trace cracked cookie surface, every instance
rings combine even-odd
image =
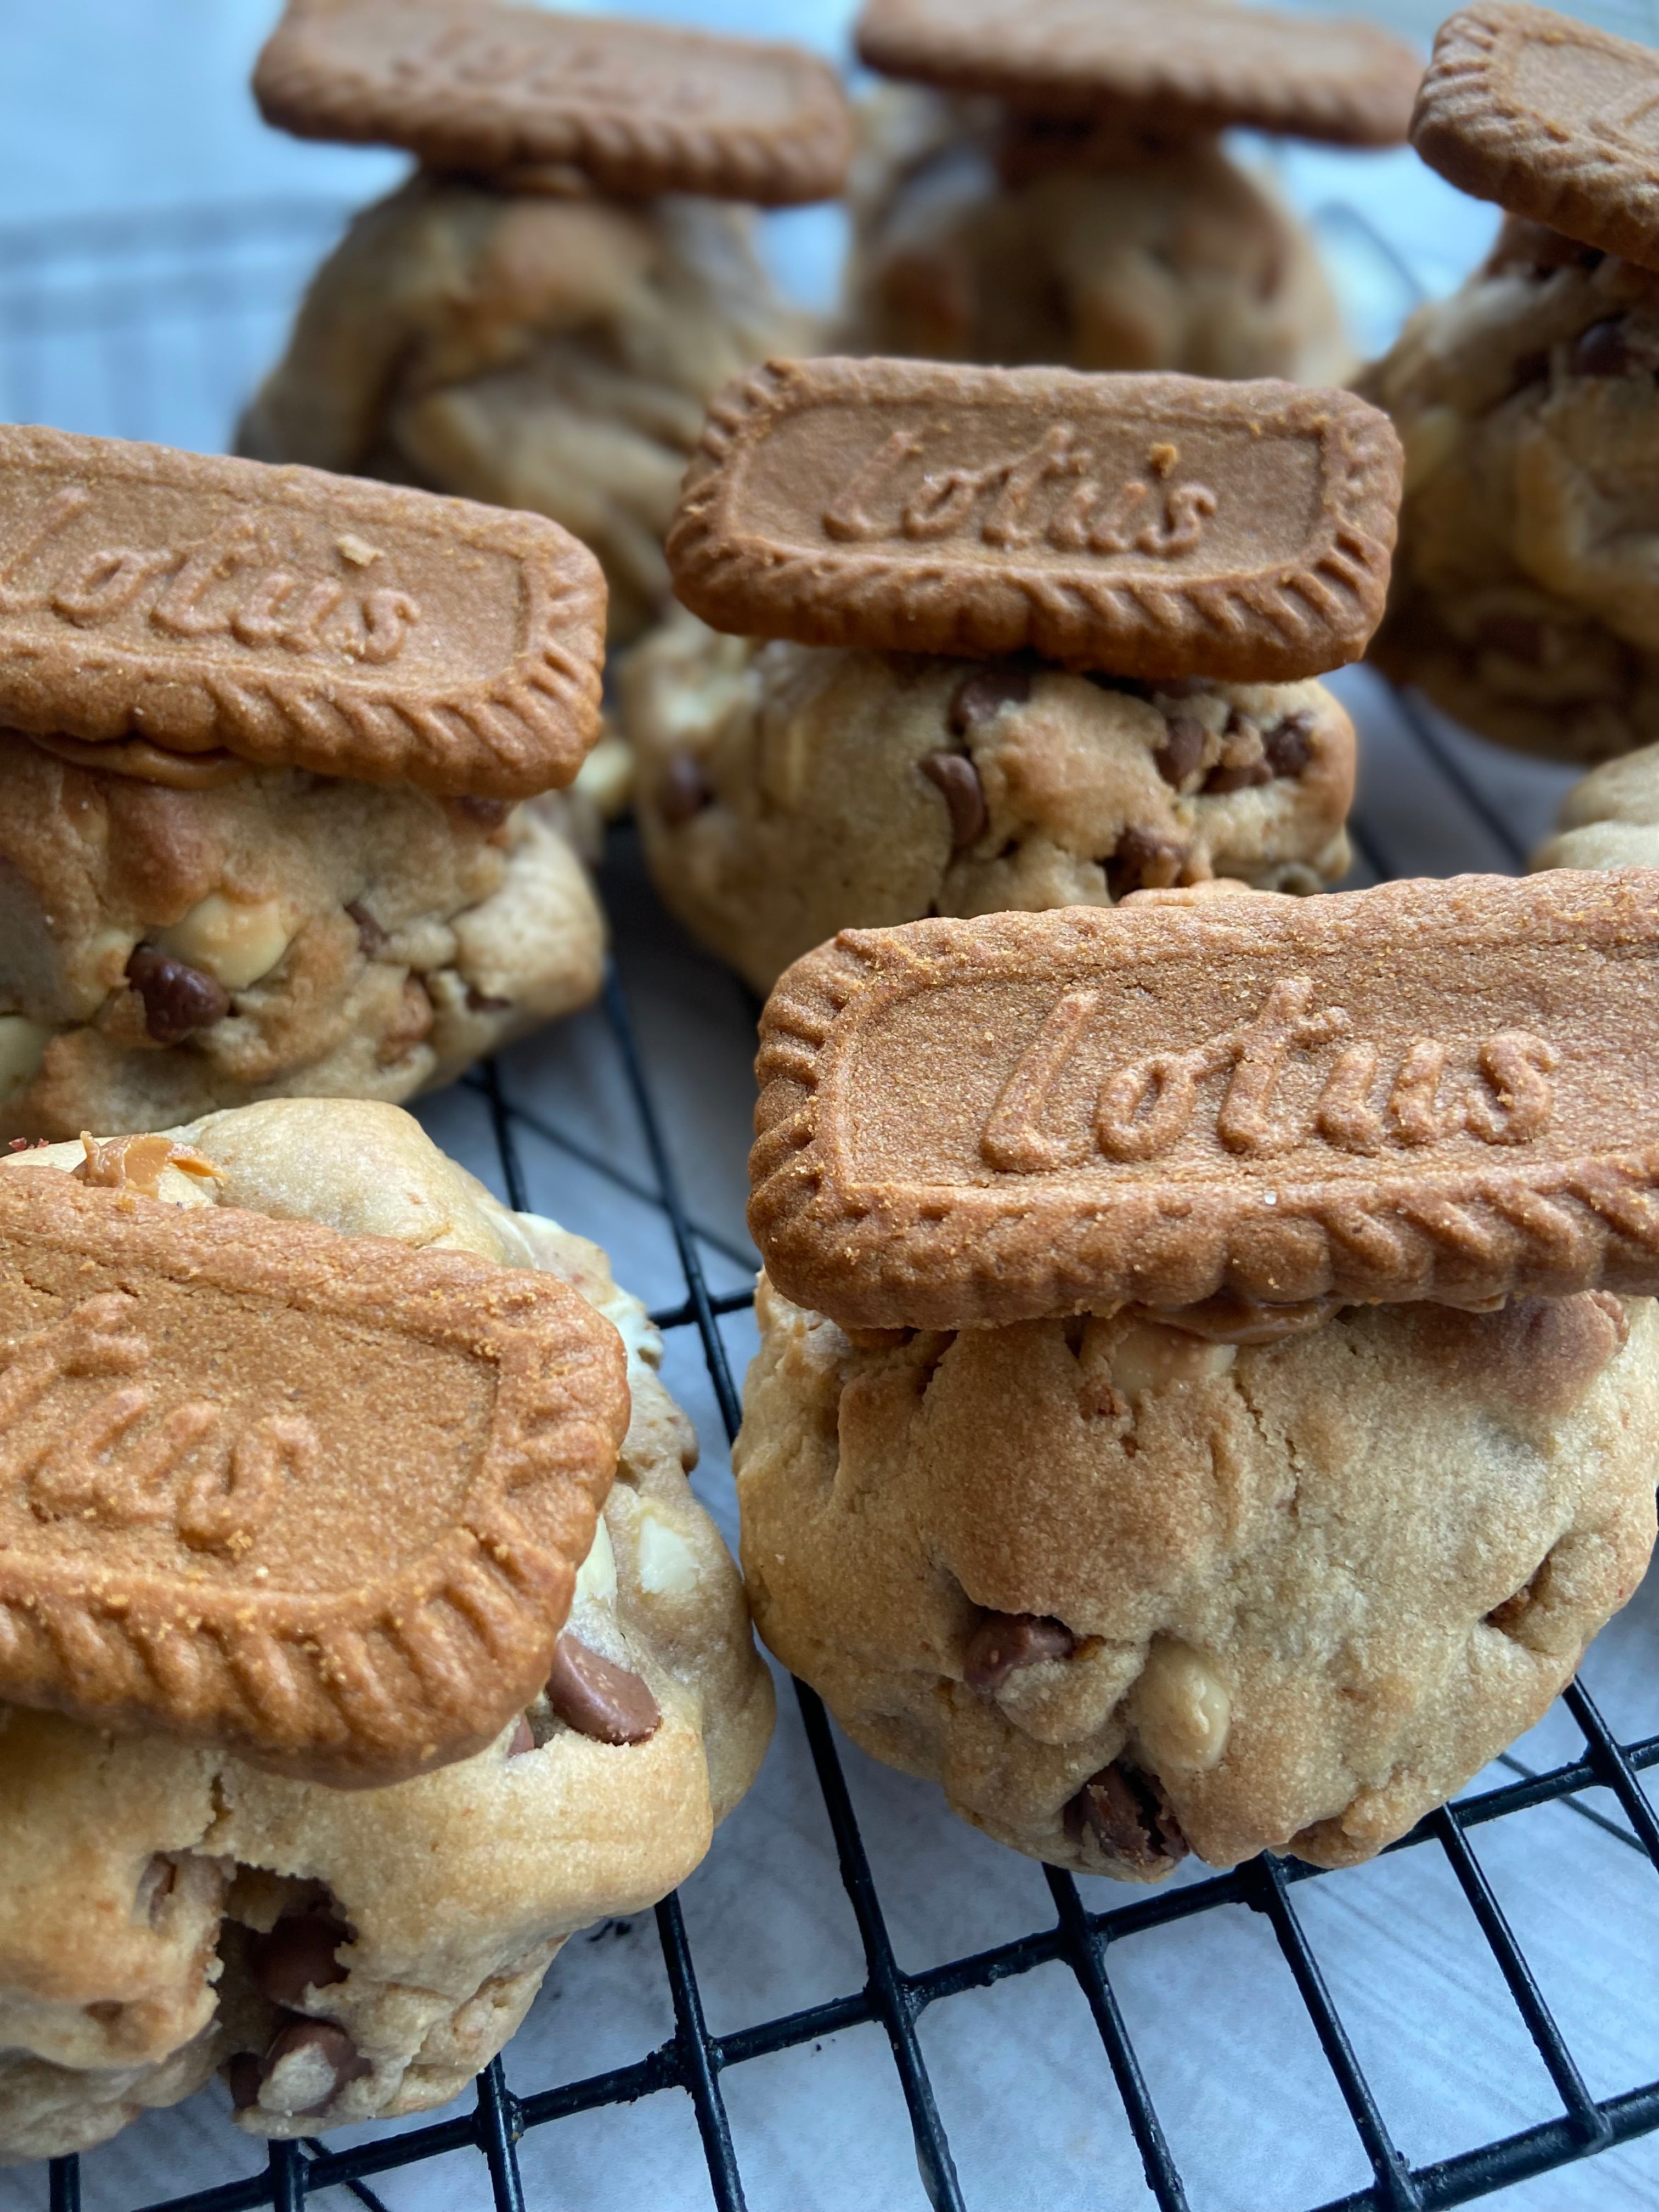
[[[1267,1849],[1335,1866],[1373,1856],[1541,1717],[1600,1626],[1632,1595],[1654,1544],[1653,1447],[1659,1432],[1659,1320],[1652,1302],[1592,1293],[1477,1314],[1437,1308],[1190,1309],[1183,1328],[1143,1310],[947,1333],[842,1330],[762,1282],[760,1331],[735,1457],[750,1598],[763,1638],[873,1756],[941,1784],[954,1811],[1002,1843],[1073,1870],[1155,1881],[1189,1850],[1221,1868]]]
[[[1032,661],[982,662],[763,642],[719,635],[684,614],[634,653],[620,673],[626,725],[636,750],[636,810],[656,887],[684,923],[763,994],[789,963],[846,927],[878,927],[933,915],[1109,904],[1129,891],[1236,878],[1261,888],[1310,892],[1340,878],[1349,865],[1344,823],[1353,787],[1354,735],[1343,709],[1320,684],[1244,685],[1190,680],[1159,685],[1076,676]]]
[[[276,2137],[428,2108],[454,2096],[515,2031],[563,1940],[592,1920],[642,1910],[689,1874],[753,1777],[772,1729],[771,1681],[754,1650],[738,1571],[686,1482],[696,1441],[656,1375],[662,1343],[637,1302],[616,1286],[599,1249],[543,1219],[507,1211],[393,1107],[366,1102],[281,1101],[210,1115],[172,1134],[222,1173],[218,1184],[164,1162],[155,1194],[177,1204],[222,1203],[558,1273],[617,1325],[628,1348],[632,1421],[545,1692],[483,1754],[387,1789],[343,1791],[260,1772],[225,1754],[154,1735],[115,1736],[48,1713],[0,1705],[0,2161],[61,2154],[104,2140],[146,2106],[174,2103],[223,2066],[244,2129]],[[49,1174],[82,1159],[80,1144],[33,1150],[6,1171]]]

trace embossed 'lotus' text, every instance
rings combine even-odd
[[[1165,440],[1152,443],[1143,474],[1113,482],[1101,480],[1097,454],[1066,424],[1055,424],[1026,451],[972,468],[958,466],[929,471],[912,489],[901,489],[899,479],[922,454],[923,438],[912,429],[894,430],[821,514],[822,528],[836,543],[902,541],[920,544],[974,538],[987,546],[1012,550],[1043,544],[1060,550],[1107,555],[1137,552],[1152,558],[1176,558],[1197,550],[1221,502],[1217,490],[1200,481],[1169,482],[1180,459],[1178,446]]]
[[[1432,1146],[1462,1134],[1492,1147],[1524,1146],[1545,1135],[1553,1117],[1556,1050],[1546,1039],[1516,1028],[1480,1040],[1474,1053],[1478,1082],[1446,1092],[1449,1047],[1431,1036],[1409,1038],[1386,1057],[1379,1045],[1362,1040],[1343,1043],[1310,1107],[1299,1115],[1286,1109],[1280,1087],[1292,1061],[1348,1038],[1353,1024],[1344,1008],[1314,1010],[1315,981],[1304,974],[1277,981],[1250,1022],[1185,1050],[1151,1054],[1112,1070],[1101,1084],[1090,1125],[1091,1146],[1110,1161],[1144,1162],[1170,1153],[1208,1119],[1205,1133],[1240,1158],[1271,1158],[1316,1143],[1358,1155]],[[1042,1128],[1045,1109],[1099,1008],[1099,992],[1077,988],[1061,995],[1002,1088],[980,1141],[981,1157],[998,1172],[1034,1175],[1070,1164],[1077,1146]]]
[[[95,509],[97,495],[90,485],[72,483],[56,490],[0,568],[0,617],[46,614],[78,629],[93,630],[134,614],[156,638],[184,641],[227,638],[258,651],[274,647],[303,659],[337,656],[380,667],[398,660],[410,630],[423,618],[417,600],[383,577],[365,590],[355,582],[363,558],[356,541],[338,548],[339,574],[309,574],[275,556],[258,518],[241,513],[225,519],[204,538],[175,545],[63,547],[64,533]]]

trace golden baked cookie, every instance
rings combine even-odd
[[[1389,355],[1364,372],[1359,388],[1393,416],[1407,450],[1406,488],[1389,611],[1372,646],[1373,657],[1396,681],[1414,683],[1449,714],[1487,737],[1535,754],[1591,763],[1659,739],[1659,594],[1653,589],[1649,479],[1659,447],[1659,276],[1528,221],[1510,217],[1489,258],[1452,297],[1419,308]]]
[[[457,2094],[514,2033],[564,1938],[593,1918],[642,1909],[688,1875],[752,1778],[771,1732],[771,1681],[753,1648],[737,1571],[685,1481],[696,1438],[656,1376],[661,1341],[595,1247],[545,1221],[507,1211],[394,1108],[369,1102],[281,1100],[211,1115],[170,1134],[220,1178],[165,1163],[150,1176],[156,1196],[180,1206],[226,1205],[559,1275],[617,1326],[627,1346],[633,1418],[545,1692],[482,1754],[388,1787],[343,1790],[262,1771],[222,1752],[153,1733],[113,1736],[57,1714],[0,1705],[0,2161],[59,2154],[102,2141],[144,2106],[174,2102],[223,2064],[244,2129],[279,2137],[432,2107]],[[85,1156],[78,1143],[14,1155],[12,1174],[59,1173]]]
[[[1528,863],[1532,868],[1608,869],[1627,867],[1659,868],[1659,745],[1650,745],[1601,765],[1573,786],[1561,804],[1554,833],[1534,850]]]
[[[786,1300],[763,1279],[736,1464],[746,1582],[763,1638],[872,1755],[942,1784],[954,1811],[1000,1841],[1072,1870],[1152,1881],[1189,1851],[1224,1868],[1267,1848],[1329,1867],[1366,1859],[1407,1830],[1544,1714],[1601,1625],[1633,1593],[1655,1541],[1653,1459],[1659,1436],[1659,1318],[1651,1302],[1594,1291],[1469,1313],[1428,1304],[1268,1310],[1232,1299],[1179,1318],[1137,1309],[953,1331],[853,1331]]]
[[[1073,674],[1039,663],[895,654],[722,636],[683,613],[632,653],[619,676],[625,721],[637,754],[635,807],[654,884],[674,913],[762,993],[793,960],[845,927],[877,927],[933,915],[1108,904],[1134,890],[1237,878],[1261,887],[1310,892],[1340,878],[1349,865],[1344,826],[1355,776],[1353,730],[1338,702],[1320,684],[1232,684],[1193,678],[1150,684]]]
[[[446,1079],[509,1037],[589,1001],[600,986],[605,923],[573,842],[592,814],[580,797],[553,793],[519,804],[377,785],[225,759],[193,788],[125,772],[126,746],[101,749],[0,732],[0,1135],[69,1137],[83,1128],[155,1129],[211,1109],[272,1094],[349,1095],[398,1101]],[[191,763],[153,752],[162,775],[191,777]]]
[[[670,591],[660,546],[709,397],[732,374],[773,353],[809,345],[809,321],[779,299],[755,254],[750,210],[702,198],[610,198],[570,171],[558,192],[530,193],[423,173],[358,217],[312,282],[285,355],[249,409],[239,433],[239,450],[258,457],[416,483],[558,519],[599,556],[610,587],[609,634],[613,645],[638,634],[666,605]]]
[[[1163,131],[1139,113],[1090,127],[1006,121],[994,105],[890,86],[874,94],[860,108],[863,143],[852,175],[855,239],[840,343],[844,350],[1006,364],[1058,364],[1086,370],[1166,369],[1232,380],[1277,375],[1311,384],[1342,382],[1352,366],[1352,354],[1313,240],[1264,179],[1239,165],[1212,135]]]

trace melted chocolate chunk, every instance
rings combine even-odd
[[[983,668],[963,679],[953,696],[948,712],[948,726],[953,735],[966,736],[992,720],[1006,705],[1023,703],[1030,699],[1033,681],[1030,672],[1015,665]]]
[[[648,1740],[660,1723],[660,1711],[653,1694],[641,1677],[588,1647],[568,1631],[559,1636],[545,1692],[555,1715],[575,1731],[595,1741],[612,1745],[635,1744]]]
[[[1203,724],[1194,715],[1177,714],[1168,717],[1165,738],[1154,756],[1155,764],[1164,781],[1177,788],[1200,767],[1206,736]]]
[[[1306,767],[1311,756],[1312,717],[1304,712],[1297,711],[1287,715],[1264,732],[1263,744],[1266,760],[1273,777],[1290,778],[1299,775]]]
[[[1255,760],[1236,765],[1218,764],[1208,775],[1202,787],[1206,793],[1224,794],[1264,784],[1273,780],[1273,771],[1266,757],[1260,757]]]
[[[666,761],[656,793],[659,810],[666,823],[675,827],[686,823],[712,803],[714,795],[699,763],[689,753],[675,753]]]
[[[278,2032],[260,2063],[258,2089],[271,2084],[277,2090],[275,2108],[299,2117],[324,2112],[343,2087],[372,2071],[345,2030],[329,2020],[297,2019]],[[298,2095],[307,2098],[303,2105],[294,2100]]]
[[[1042,1662],[1070,1657],[1077,1642],[1071,1631],[1057,1619],[1033,1614],[989,1612],[981,1620],[969,1641],[964,1660],[964,1679],[970,1687],[983,1693],[994,1692],[1014,1670]]]
[[[1172,1809],[1155,1779],[1118,1759],[1086,1782],[1064,1810],[1066,1832],[1075,1840],[1089,1833],[1107,1854],[1139,1870],[1147,1872],[1175,1864],[1188,1855],[1189,1848]]]
[[[461,796],[453,801],[455,807],[467,818],[489,829],[498,828],[506,819],[512,809],[512,802],[500,799],[479,796]]]
[[[1115,901],[1138,890],[1167,888],[1177,883],[1188,854],[1186,846],[1133,826],[1124,832],[1115,852],[1105,862],[1109,890]]]
[[[918,763],[921,771],[943,794],[949,815],[953,856],[973,845],[986,830],[988,816],[981,783],[973,762],[965,753],[940,750],[925,756]]]
[[[384,957],[389,941],[388,934],[365,906],[356,901],[346,902],[344,910],[356,926],[361,951],[367,961],[377,961]]]
[[[1573,348],[1571,361],[1574,373],[1588,376],[1615,376],[1624,374],[1634,365],[1625,318],[1618,316],[1592,323],[1581,333]]]
[[[249,1977],[260,1993],[283,2007],[297,2007],[308,1987],[322,1988],[346,1978],[347,1970],[333,1955],[337,1946],[351,1940],[351,1929],[334,1914],[319,1909],[281,1918],[269,1933],[254,1938],[248,1948]]]
[[[213,1025],[231,1012],[231,999],[222,986],[213,977],[149,945],[139,945],[126,963],[126,976],[144,1003],[147,1031],[155,1041],[164,1045],[179,1044],[196,1030]]]

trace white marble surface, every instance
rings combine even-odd
[[[241,88],[271,0],[0,0],[0,209],[9,222],[211,204],[224,211],[271,195],[362,200],[397,172],[391,157],[295,146],[261,130]],[[1265,1921],[1232,1905],[1113,1948],[1109,1970],[1195,2212],[1294,2212],[1365,2185],[1369,2172]],[[1559,2107],[1442,1855],[1431,1844],[1294,1892],[1342,2015],[1401,2148],[1419,2163],[1551,2118]],[[933,2007],[919,2033],[968,2203],[981,2212],[1067,2212],[1150,2205],[1119,2100],[1077,1985],[1059,1965]],[[682,1895],[709,2025],[717,2033],[860,1987],[865,1967],[793,1699],[783,1696],[778,1737],[757,1787]],[[1474,1846],[1598,2096],[1659,2078],[1659,1877],[1629,1844],[1559,1804],[1478,1830]],[[715,1289],[740,1287],[750,1261],[741,1215],[751,1085],[750,1009],[732,981],[671,931],[624,848],[606,873],[619,960],[669,1141]],[[881,2030],[871,2026],[728,2071],[723,2084],[750,2206],[787,2212],[858,2212],[923,2203],[904,2109]],[[673,1243],[647,1192],[653,1175],[611,1033],[594,1012],[507,1055],[510,1094],[551,1133],[523,1145],[532,1203],[610,1246],[619,1276],[658,1307],[684,1296]],[[33,358],[41,419],[216,444],[312,248],[295,237],[260,266],[235,360],[197,296],[144,321],[154,350],[149,383],[131,374],[131,319],[72,331]],[[845,1750],[847,1770],[901,1966],[920,1968],[1051,1924],[1039,1870],[954,1823],[934,1793]],[[521,2094],[640,2057],[672,2032],[667,1986],[651,1916],[572,1942],[507,2061]],[[532,2131],[520,2148],[530,2207],[703,2207],[709,2194],[688,2100],[674,2093]],[[1511,866],[1510,852],[1413,738],[1390,696],[1363,672],[1342,679],[1364,733],[1361,820],[1382,866],[1401,873]],[[1427,290],[1446,288],[1479,253],[1492,222],[1401,155],[1365,159],[1297,153],[1283,163],[1287,188],[1309,212],[1355,205]],[[258,2170],[259,2151],[228,2126],[216,2087],[176,2112],[150,2116],[82,2164],[88,2212],[114,2212]],[[1659,1588],[1653,1582],[1592,1649],[1585,1676],[1616,1729],[1631,1737],[1659,1730]],[[1506,2212],[1637,2212],[1659,2200],[1659,2136],[1504,2195]],[[1450,753],[1523,846],[1545,827],[1566,778],[1449,734]],[[1407,302],[1401,283],[1373,241],[1328,211],[1322,222],[1358,329],[1380,344]],[[700,1493],[729,1530],[732,1495],[717,1409],[692,1330],[672,1334],[667,1372],[705,1439]],[[395,2212],[456,2212],[490,2202],[483,2162],[471,2150],[376,2180]],[[808,36],[834,52],[842,9],[769,0],[658,2],[654,12]],[[438,1139],[499,1184],[483,1099],[462,1087],[422,1109]],[[53,270],[89,298],[135,266],[133,238],[93,245]],[[1575,1754],[1577,1731],[1557,1713],[1516,1753],[1535,1767]],[[823,289],[825,235],[781,240],[805,291]],[[0,2212],[46,2205],[43,2172],[0,2174]],[[0,374],[21,347],[0,263]],[[753,1335],[744,1316],[724,1324],[739,1374]],[[1113,1885],[1086,1883],[1091,1905],[1120,1901]],[[1646,9],[1607,14],[1644,32]],[[1433,8],[1394,15],[1420,30]]]

